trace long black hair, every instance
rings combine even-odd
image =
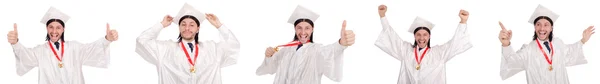
[[[428,34],[432,34],[430,32],[430,29],[426,27],[418,27],[414,30],[413,34],[417,34],[415,33],[420,30],[425,30]],[[417,42],[415,37],[414,45],[411,47],[417,47]],[[427,43],[427,47],[430,48],[430,38]]]
[[[313,28],[314,30],[314,24],[312,20],[308,19],[297,19],[294,23],[294,29],[299,23],[304,22],[306,22],[310,24]],[[309,38],[309,42],[313,43],[314,42],[313,38],[313,34],[312,32]],[[298,41],[299,40],[296,34],[295,33],[293,41]]]
[[[190,15],[186,15],[182,17],[181,18],[179,21],[179,25],[181,25],[181,22],[185,19],[189,19],[187,18],[194,20],[195,21],[197,26],[200,27],[200,23],[198,19],[195,17]],[[193,42],[198,43],[199,43],[198,40],[199,33],[196,33],[194,39],[196,40]],[[177,37],[179,43],[180,42],[182,41],[182,36],[180,32],[178,39]]]
[[[534,27],[535,25],[539,20],[544,19],[548,20],[552,27],[553,29],[553,23],[552,19],[547,16],[541,16],[537,17],[534,21],[534,25],[533,23]],[[552,30],[549,34],[548,39],[551,43],[552,42],[553,36],[553,32]],[[536,34],[534,30],[534,33],[533,40],[536,40],[538,37],[537,32]]]
[[[62,20],[58,19],[50,19],[50,20],[46,22],[46,27],[48,27],[50,23],[55,22],[57,22],[62,25],[63,29],[65,26],[65,24]],[[64,42],[64,30],[59,39],[62,41],[60,42]],[[50,40],[49,33],[48,33],[46,37],[46,40],[44,41],[46,41]]]

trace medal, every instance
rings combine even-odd
[[[61,62],[60,61],[58,65],[60,69],[61,68],[63,67],[63,63]]]
[[[188,52],[183,43],[184,42],[180,42],[181,47],[185,53],[186,57],[187,57],[188,61],[191,65],[190,71],[191,73],[195,73],[195,65],[198,54],[198,44],[195,45],[195,49],[194,53],[195,51],[195,56],[193,62],[191,58],[192,57],[190,57]]]
[[[420,68],[420,62],[421,64],[422,60],[429,48],[428,46],[422,54],[420,58],[421,59],[419,59],[417,51],[417,49],[415,46],[414,50],[415,58],[417,62],[416,70],[420,70],[421,66]]]
[[[195,67],[193,66],[191,66],[190,72],[193,73],[195,73]]]
[[[59,57],[56,51],[53,47],[50,41],[48,41],[48,44],[53,53],[57,59],[59,63],[58,62],[58,67],[61,68],[63,67],[62,59],[64,55],[64,42],[65,41],[61,42],[61,48],[60,46],[61,50],[61,57]]]
[[[545,52],[540,44],[539,40],[537,38],[536,41],[539,48],[542,52],[547,62],[548,64],[549,62],[549,69],[548,67],[549,71],[552,71],[553,70],[552,63],[552,58],[554,54],[554,51],[552,42],[550,42],[551,55],[549,58],[546,53],[547,52]]]

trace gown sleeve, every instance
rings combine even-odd
[[[163,49],[170,49],[165,47],[169,47],[165,45],[173,42],[158,40],[157,39],[160,32],[163,28],[163,25],[159,23],[157,24],[156,24],[152,27],[144,31],[141,35],[137,37],[136,42],[136,53],[142,57],[145,60],[150,63],[154,65],[158,65],[163,55],[166,51],[167,50],[160,50]]]
[[[256,70],[256,75],[261,75],[272,74],[276,73],[278,68],[281,60],[283,56],[284,57],[288,52],[289,51],[285,50],[289,48],[283,48],[277,52],[274,53],[273,56],[269,57],[265,57],[263,62],[261,66]]]
[[[520,72],[526,69],[527,57],[526,57],[529,53],[530,47],[526,46],[528,45],[523,45],[520,50],[519,50],[515,52],[511,46],[506,47],[502,47],[502,53],[501,62],[500,75],[502,79],[503,80],[504,80],[511,77]]]
[[[403,55],[409,52],[410,52],[411,46],[412,46],[410,42],[405,41],[399,37],[395,31],[391,27],[386,17],[382,17],[384,18],[381,18],[381,23],[383,28],[376,41],[375,44],[378,47],[383,51],[389,55],[397,59],[398,60],[402,60],[404,59]]]
[[[473,46],[470,40],[469,35],[467,31],[467,24],[459,24],[456,30],[455,29],[455,33],[451,40],[443,44],[438,47],[435,47],[441,49],[443,54],[442,55],[446,62],[451,59],[455,56],[464,52],[471,48]]]
[[[19,76],[23,76],[25,74],[33,68],[38,66],[38,63],[36,55],[34,52],[35,48],[27,48],[20,43],[18,43],[13,45],[12,44],[14,55],[15,53],[17,73]]]
[[[565,66],[573,66],[582,64],[586,64],[587,62],[587,61],[584,55],[582,45],[583,47],[583,43],[580,41],[577,42],[572,44],[565,45],[566,51],[562,53],[566,53],[566,55],[564,55],[566,59],[564,59]]]
[[[331,80],[338,82],[339,82],[342,80],[343,74],[343,55],[344,51],[347,47],[348,46],[343,46],[338,43],[340,42],[335,42],[335,43],[324,46],[321,46],[318,51],[319,51],[317,58],[321,58],[322,59],[318,59],[317,65],[320,67],[319,69],[322,74]]]
[[[75,43],[80,45],[80,47],[78,47],[78,50],[79,56],[83,56],[82,57],[80,60],[83,65],[94,67],[103,68],[107,68],[110,62],[109,44],[112,43],[104,38],[102,38],[94,42],[85,44]]]
[[[220,36],[219,36],[222,41],[218,43],[216,43],[217,47],[217,52],[219,56],[220,58],[221,56],[221,64],[220,62],[221,67],[226,67],[231,65],[236,64],[237,60],[238,55],[239,57],[240,48],[240,44],[238,40],[232,32],[224,25],[223,25],[219,28],[218,29],[220,33]]]

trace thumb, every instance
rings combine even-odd
[[[13,24],[14,30],[12,31],[17,31],[17,24],[15,23]]]
[[[110,26],[107,22],[106,27],[106,32],[108,33],[110,30]]]
[[[343,21],[343,22],[341,31],[344,32],[345,32],[346,28],[346,20]]]

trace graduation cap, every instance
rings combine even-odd
[[[44,16],[41,20],[40,23],[45,24],[50,20],[53,19],[57,19],[61,20],[65,23],[70,19],[70,15],[69,17],[68,15],[53,7],[50,7]]]
[[[436,24],[434,24],[431,22],[427,20],[420,17],[416,17],[412,24],[411,25],[408,31],[408,32],[413,33],[414,33],[415,29],[419,27],[425,27],[429,29],[430,30],[432,30],[435,25]]]
[[[299,19],[309,19],[314,22],[315,22],[317,18],[318,19],[320,15],[302,6],[298,5],[295,10],[290,17],[288,21],[288,23],[293,24],[294,24],[295,21]]]
[[[204,17],[206,17],[204,13],[196,9],[187,3],[186,2],[182,8],[181,8],[179,12],[175,18],[173,18],[174,20],[173,22],[179,25],[180,18],[181,20],[183,16],[189,15],[193,16],[198,19],[200,25],[206,18]]]
[[[532,24],[536,24],[534,22],[534,20],[537,18],[541,16],[545,16],[550,18],[553,21],[551,22],[556,22],[559,16],[559,15],[555,13],[549,9],[541,5],[538,5],[538,6],[535,10],[531,17],[530,18],[528,22]]]

